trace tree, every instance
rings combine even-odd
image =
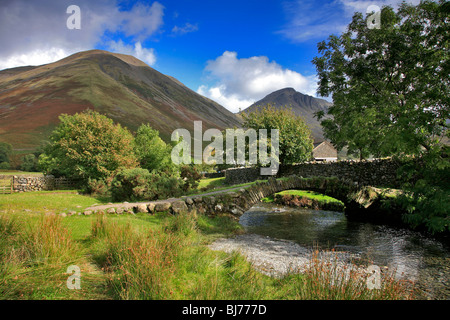
[[[306,161],[310,160],[313,147],[313,141],[311,137],[311,132],[302,117],[298,116],[290,109],[286,107],[280,108],[276,108],[269,104],[267,106],[261,107],[252,112],[242,114],[243,120],[243,127],[255,129],[258,133],[258,129],[267,129],[270,136],[270,129],[279,129],[279,162],[282,164],[289,164]]]
[[[319,80],[318,93],[323,96],[333,95],[333,106],[329,108],[327,118],[324,113],[318,113],[326,135],[339,149],[347,145],[350,152],[357,153],[363,158],[370,154],[378,156],[399,156],[404,162],[398,176],[404,181],[404,193],[400,198],[407,211],[403,219],[414,227],[423,227],[432,232],[442,232],[450,230],[450,217],[448,212],[450,189],[448,182],[450,165],[449,147],[443,144],[442,140],[449,137],[450,66],[449,51],[449,38],[450,6],[448,2],[421,1],[417,6],[402,3],[396,13],[391,7],[382,7],[380,28],[369,29],[361,13],[356,13],[346,32],[340,36],[330,36],[328,41],[319,43],[318,48],[321,55],[313,60],[318,72]]]
[[[20,169],[23,171],[29,172],[33,172],[38,170],[38,163],[35,155],[33,154],[29,154],[27,155],[26,155],[21,158],[22,162],[21,161]]]
[[[339,149],[347,145],[350,152],[359,154],[362,159],[370,154],[381,156],[400,154],[419,154],[436,146],[448,131],[449,107],[450,94],[449,89],[449,5],[443,2],[422,1],[418,6],[402,3],[397,12],[387,6],[382,8],[380,29],[369,29],[361,13],[356,13],[346,32],[339,36],[330,36],[328,40],[318,43],[318,49],[322,56],[314,58],[313,62],[316,66],[319,78],[318,93],[322,96],[333,96],[333,106],[329,108],[328,117],[322,121],[325,135]],[[324,119],[325,113],[318,113],[319,119]]]
[[[39,157],[39,163],[45,172],[82,180],[87,182],[89,178],[100,180],[110,178],[121,168],[133,168],[138,164],[134,152],[134,146],[133,135],[119,124],[114,124],[112,120],[92,110],[87,111],[73,115],[63,115],[59,116],[60,123],[50,136],[50,144],[45,147],[45,152]]]
[[[141,167],[150,171],[163,172],[173,174],[175,174],[178,170],[171,160],[171,146],[168,146],[159,136],[159,132],[148,125],[144,124],[139,127],[136,133],[135,140],[135,152]]]
[[[10,161],[10,156],[13,150],[12,149],[12,145],[8,143],[4,142],[0,142],[0,163],[7,162],[5,163],[9,163]]]

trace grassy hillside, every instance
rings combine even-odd
[[[72,114],[90,108],[104,114],[133,131],[143,123],[148,123],[160,132],[163,139],[169,140],[173,130],[180,128],[193,129],[193,120],[203,121],[204,130],[211,128],[222,129],[240,125],[240,120],[235,115],[216,103],[192,91],[175,79],[162,74],[133,57],[96,50],[76,54],[51,64],[35,67],[23,67],[0,71],[0,141],[11,143],[16,150],[32,150],[47,138],[59,121],[58,116],[63,113]]]

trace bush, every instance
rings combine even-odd
[[[95,197],[109,197],[110,195],[111,188],[111,184],[104,180],[100,179],[101,180],[93,179],[89,179],[87,185],[86,189],[84,190],[83,191]]]
[[[183,189],[185,192],[191,190],[195,189],[198,187],[199,181],[202,177],[201,173],[198,170],[196,166],[192,165],[185,165],[181,167],[181,174],[180,172],[181,177],[184,181]]]
[[[11,167],[9,163],[7,162],[1,162],[0,165],[0,169],[5,170],[9,170]]]
[[[165,199],[171,197],[179,197],[183,192],[183,184],[181,179],[164,173],[156,173],[150,172],[146,169],[138,168],[132,169],[125,169],[119,172],[114,178],[111,185],[111,194],[113,201],[131,201],[152,200]]]
[[[38,171],[38,162],[35,155],[33,154],[29,154],[22,157],[22,162],[20,166],[20,170],[28,172],[34,172]]]

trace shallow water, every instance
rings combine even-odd
[[[396,277],[415,281],[418,287],[424,291],[422,299],[450,299],[450,244],[425,236],[421,233],[405,229],[367,223],[348,221],[343,213],[327,211],[284,207],[260,202],[240,217],[240,222],[248,232],[271,237],[277,239],[291,240],[305,247],[324,249],[333,249],[351,253],[363,261],[367,261],[380,267],[387,267],[391,270],[395,270]]]

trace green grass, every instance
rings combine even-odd
[[[225,182],[225,177],[220,177],[218,178],[204,178],[200,180],[197,189],[202,190],[203,188],[210,189],[225,187],[226,187]]]
[[[281,195],[279,196],[288,195],[302,197],[306,197],[310,199],[314,199],[320,201],[336,201],[336,199],[319,193],[313,191],[297,190],[287,190],[276,193],[276,195]]]
[[[30,172],[14,170],[0,170],[0,175],[6,175],[11,176],[18,175],[35,176],[42,176],[44,175],[40,172]]]
[[[0,212],[4,212],[7,211],[13,213],[21,212],[38,213],[48,213],[52,212],[56,214],[71,211],[69,210],[80,212],[85,208],[96,204],[100,204],[106,202],[103,200],[85,195],[81,195],[75,190],[56,190],[54,191],[46,191],[28,192],[8,194],[0,195]]]
[[[313,191],[297,190],[285,190],[264,198],[260,201],[268,203],[275,202],[288,205],[296,206],[335,211],[343,211],[345,207],[343,202],[334,198]]]
[[[193,213],[174,216],[166,213],[157,214],[70,216],[66,217],[50,216],[37,212],[24,213],[23,209],[38,204],[56,202],[55,206],[59,209],[77,204],[88,205],[96,199],[71,193],[61,198],[55,193],[40,192],[19,194],[25,206],[21,209],[18,203],[13,204],[14,212],[7,208],[0,216],[0,298],[7,299],[202,299],[210,300],[221,299],[245,299],[249,300],[270,299],[387,299],[409,298],[410,291],[402,284],[386,278],[386,288],[369,291],[362,286],[364,279],[353,278],[352,282],[342,283],[334,289],[324,279],[330,276],[321,262],[313,262],[306,274],[293,273],[282,278],[272,278],[257,272],[244,257],[237,253],[228,253],[211,250],[206,246],[215,239],[244,232],[242,227],[235,221],[223,216],[209,217]],[[81,290],[70,290],[66,287],[67,269],[71,264],[81,267]]]
[[[259,180],[251,182],[233,185],[226,185],[224,176],[219,178],[205,178],[200,180],[196,191],[191,193],[185,196],[196,195],[198,195],[214,191],[224,191],[229,189],[233,189],[242,187],[246,187],[260,182],[262,181]]]

